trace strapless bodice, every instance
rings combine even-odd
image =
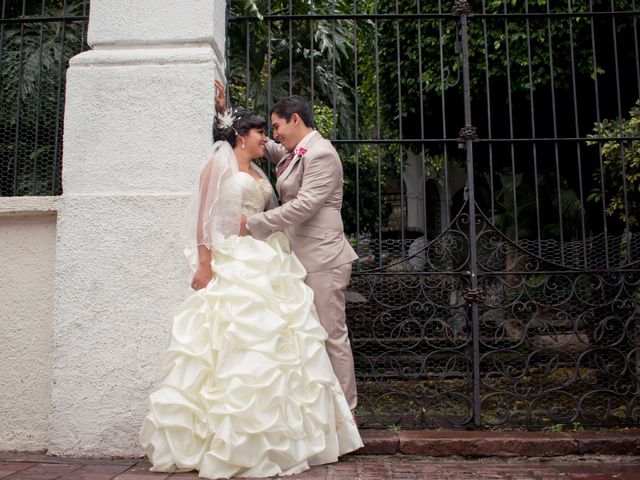
[[[249,174],[245,172],[239,172],[228,178],[222,189],[222,195],[232,191],[236,192],[240,191],[242,200],[241,207],[242,214],[247,216],[264,211],[266,206],[273,194],[273,190],[270,182],[266,179],[261,178],[257,180]]]

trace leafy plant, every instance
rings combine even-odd
[[[14,126],[19,113],[23,121],[34,121],[33,114],[38,106],[56,104],[59,95],[64,94],[64,78],[69,58],[82,49],[82,24],[65,24],[61,22],[36,22],[24,24],[8,24],[4,29],[2,41],[3,47],[2,70],[2,90],[0,114],[0,124]],[[56,17],[83,15],[83,0],[69,1],[67,5],[60,5],[61,2],[48,2],[43,12],[32,12],[33,16]]]
[[[236,105],[244,105],[257,112],[266,115],[270,105],[291,93],[302,95],[317,105],[329,107],[334,113],[332,117],[331,138],[336,130],[341,138],[352,138],[355,132],[354,97],[351,79],[353,70],[352,61],[355,47],[351,33],[353,21],[317,19],[312,22],[298,22],[291,24],[286,21],[264,21],[230,22],[228,31],[229,55],[229,82],[232,103]],[[272,2],[265,0],[246,1],[236,0],[229,3],[230,16],[255,16],[259,19],[269,12],[273,14],[308,14],[310,3],[298,0],[291,3],[283,0]],[[330,14],[332,9],[327,5],[314,6],[315,14]],[[348,7],[346,2],[336,2],[335,11],[341,11]]]
[[[607,214],[616,217],[630,227],[638,227],[639,220],[637,212],[640,206],[640,140],[625,140],[624,137],[640,137],[640,99],[629,112],[629,119],[605,120],[595,124],[593,134],[589,138],[601,137],[614,139],[603,143],[594,140],[587,143],[591,145],[600,145],[603,160],[605,183],[605,195]],[[594,187],[587,199],[597,202],[602,202],[603,191],[601,187]],[[595,184],[600,185],[600,168],[593,175]]]
[[[562,424],[555,424],[548,427],[548,431],[555,432],[562,432],[564,429],[564,425]]]
[[[442,136],[447,125],[454,134],[462,124],[461,109],[447,109],[445,122],[441,97],[448,95],[448,104],[461,94],[461,78],[460,33],[456,15],[449,18],[425,18],[413,21],[377,20],[373,26],[374,35],[362,36],[360,43],[363,52],[372,52],[361,57],[361,91],[370,127],[379,129],[385,138],[402,134],[404,138],[421,138],[423,129],[430,136]],[[505,92],[509,89],[515,109],[518,104],[528,105],[530,95],[540,90],[546,93],[552,82],[555,89],[570,91],[574,76],[588,78],[606,73],[602,64],[595,65],[591,42],[591,20],[587,17],[520,17],[511,18],[491,17],[468,19],[469,73],[472,95],[482,98],[489,87],[494,92]],[[582,13],[610,9],[610,0],[573,0],[569,2],[549,2],[545,0],[482,0],[471,3],[474,13],[497,14],[547,13]],[[379,0],[363,2],[361,8],[367,13],[449,13],[454,3],[429,0],[420,2],[420,12],[414,0]],[[616,10],[633,10],[630,0],[616,1]],[[634,30],[630,22],[619,22],[618,29],[628,33]],[[573,56],[575,68],[566,60]],[[419,117],[422,110],[424,115],[422,124]],[[378,90],[383,98],[378,100]]]
[[[65,85],[65,75],[69,58],[83,49],[83,22],[35,21],[31,23],[8,23],[2,25],[2,60],[0,72],[0,195],[48,195],[60,193],[61,139]],[[22,2],[13,2],[5,13],[5,18],[53,17],[81,16],[87,12],[84,0],[50,1],[45,2],[30,0],[24,3],[24,12]]]

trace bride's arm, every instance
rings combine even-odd
[[[265,146],[265,155],[270,163],[277,164],[288,152],[281,144],[277,143],[272,139],[269,139],[269,141]],[[225,88],[224,84],[218,79],[215,79],[215,86],[216,93],[215,98],[215,103],[216,111],[220,114],[226,113],[227,107],[227,102]]]
[[[205,223],[209,213],[207,207],[207,196],[209,192],[207,190],[212,172],[212,162],[210,162],[201,173],[199,193],[199,202],[197,228],[198,261],[198,266],[192,279],[191,286],[195,291],[204,288],[213,277],[211,252],[205,241]]]
[[[288,153],[286,149],[280,144],[276,142],[272,139],[270,139],[265,146],[265,156],[269,161],[271,163],[275,165]]]
[[[224,114],[227,109],[225,86],[219,79],[215,79],[215,92],[216,90],[215,99],[215,105],[216,111],[220,114]]]

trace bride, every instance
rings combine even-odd
[[[291,250],[283,233],[275,233],[265,240],[251,237],[241,226],[240,218],[277,206],[270,182],[253,160],[265,155],[265,121],[243,108],[218,117],[212,156],[201,172],[199,193],[194,202],[191,228],[192,248],[186,250],[195,269],[191,285],[195,291],[179,307],[174,317],[169,348],[161,363],[165,378],[149,398],[149,410],[141,429],[141,443],[152,464],[152,471],[168,472],[198,470],[201,477],[216,478],[239,476],[262,477],[299,473],[314,465],[335,462],[338,456],[360,448],[362,444],[355,422],[332,368],[324,344],[327,334],[321,326],[314,308],[313,293],[304,282],[306,271]]]

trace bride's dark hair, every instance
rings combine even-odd
[[[236,145],[237,135],[245,135],[253,128],[264,128],[266,124],[265,120],[247,109],[240,107],[232,112],[233,121],[230,126],[222,126],[219,118],[214,121],[213,130],[214,141],[223,140],[227,141],[233,149]]]

